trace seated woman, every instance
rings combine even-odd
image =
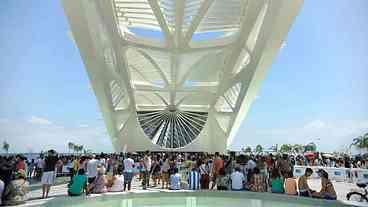
[[[253,172],[254,173],[251,179],[250,190],[254,192],[264,192],[266,191],[265,186],[265,180],[264,176],[260,174],[260,170],[256,167]]]
[[[88,185],[87,190],[88,188],[88,193],[92,193],[96,194],[103,193],[107,191],[106,186],[106,181],[103,174],[104,174],[103,169],[104,168],[98,168],[97,173],[97,175],[95,179],[92,183]]]
[[[297,185],[296,181],[293,177],[293,173],[290,171],[287,176],[284,182],[284,186],[285,192],[287,195],[297,195]]]
[[[316,198],[320,198],[328,200],[336,200],[337,196],[333,185],[331,181],[328,178],[328,173],[325,171],[321,169],[318,172],[319,175],[321,179],[321,188],[320,192],[314,192],[313,191],[312,196]]]
[[[124,187],[124,178],[122,174],[122,170],[120,168],[117,170],[117,174],[113,176],[112,182],[113,181],[111,185],[108,185],[108,191],[111,192],[119,192],[123,191]]]
[[[173,190],[180,190],[181,178],[180,174],[178,172],[178,168],[174,168],[173,170],[173,174],[170,177],[170,188],[168,189]]]
[[[28,183],[26,180],[26,174],[24,170],[19,170],[15,175],[15,179],[10,182],[7,186],[4,193],[3,192],[3,197],[4,205],[15,205],[24,204],[26,200],[26,195],[28,191]]]
[[[276,168],[275,167],[272,171],[271,176],[271,180],[270,185],[271,183],[271,189],[272,193],[284,193],[284,185],[283,180],[280,175],[279,170]]]
[[[71,196],[80,196],[83,192],[87,190],[87,177],[86,177],[84,169],[79,169],[76,175],[72,178],[71,182],[68,186],[68,195]]]

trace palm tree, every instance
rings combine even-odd
[[[74,152],[74,148],[75,144],[72,142],[68,142],[68,146],[69,152],[69,154],[72,149]]]
[[[353,139],[353,144],[352,142],[351,146],[355,146],[357,148],[361,150],[363,149],[367,149],[368,147],[368,133],[365,133],[365,134]]]
[[[5,141],[4,140],[3,145],[2,147],[5,152],[6,150],[7,155],[8,154],[10,146],[11,145],[7,142]]]
[[[74,151],[78,153],[83,151],[84,147],[83,145],[74,145]]]
[[[263,149],[262,145],[257,145],[255,149],[255,150],[257,153],[261,153],[263,150]]]
[[[84,146],[82,145],[80,145],[78,146],[79,152],[82,152],[84,148]]]

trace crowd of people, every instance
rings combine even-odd
[[[286,154],[275,156],[271,154],[265,155],[242,154],[236,156],[234,152],[227,155],[200,153],[148,152],[135,153],[76,155],[58,155],[53,149],[35,159],[29,160],[21,155],[0,157],[0,192],[2,204],[13,205],[25,203],[29,181],[40,181],[42,185],[42,193],[41,198],[48,198],[51,186],[55,183],[56,175],[61,175],[67,167],[70,178],[67,195],[74,196],[108,192],[132,191],[132,181],[136,179],[142,189],[153,188],[153,187],[172,190],[188,189],[193,190],[224,190],[239,191],[268,192],[298,196],[302,196],[336,200],[336,193],[326,171],[322,170],[318,171],[321,181],[321,189],[317,192],[308,186],[307,178],[314,172],[311,168],[307,168],[304,175],[296,179],[293,174],[293,167],[300,159]]]

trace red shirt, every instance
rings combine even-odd
[[[220,169],[224,167],[224,162],[221,158],[217,158],[214,160],[213,169],[214,170],[213,173],[214,175],[218,175],[220,170]]]
[[[22,160],[18,161],[18,162],[16,166],[17,171],[21,170],[25,170],[25,162]]]

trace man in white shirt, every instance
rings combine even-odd
[[[88,183],[93,183],[97,175],[97,168],[99,164],[99,160],[98,159],[97,160],[95,155],[92,155],[92,159],[90,159],[87,163],[87,167],[86,165],[87,171]]]
[[[127,158],[123,160],[124,172],[123,170],[124,178],[124,190],[125,192],[127,185],[129,192],[131,189],[131,185],[132,179],[134,175],[133,176],[134,161],[135,160],[131,159],[131,155],[128,152],[127,157]]]
[[[245,179],[244,175],[239,171],[241,171],[239,167],[236,167],[234,172],[231,175],[231,184],[232,190],[237,191],[243,190],[243,187]]]

